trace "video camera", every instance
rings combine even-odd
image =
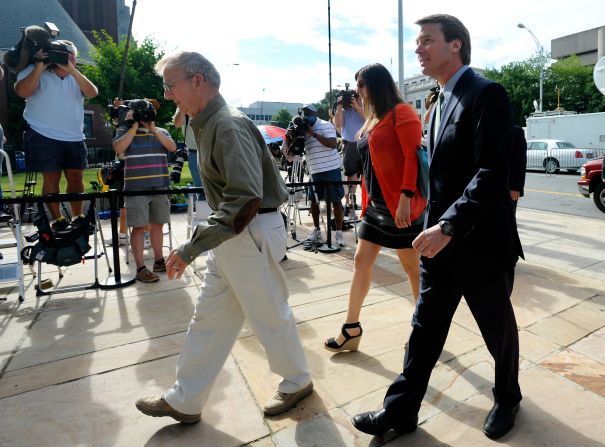
[[[179,183],[181,179],[181,173],[183,168],[184,162],[188,160],[188,152],[187,148],[183,147],[176,150],[175,155],[176,155],[176,159],[171,171],[170,176],[170,180],[175,183]]]
[[[336,109],[336,105],[340,102],[345,110],[346,109],[351,108],[353,100],[359,96],[355,90],[349,90],[349,83],[345,83],[345,90],[341,90],[337,95],[335,104],[334,109]]]
[[[148,122],[155,121],[156,117],[155,107],[148,99],[133,99],[132,100],[128,100],[117,106],[111,105],[108,106],[111,119],[117,121],[117,125],[130,127],[135,122]],[[133,110],[133,119],[125,119],[130,110]]]
[[[305,136],[309,128],[309,124],[305,120],[303,116],[297,114],[292,120],[287,127],[286,136],[287,142],[289,140],[288,153],[292,155],[303,155],[305,147]]]
[[[19,42],[10,50],[4,56],[4,61],[7,66],[17,74],[30,64],[41,61],[45,63],[51,64],[51,66],[64,65],[68,63],[70,53],[69,48],[66,44],[53,40],[58,37],[60,31],[55,24],[46,21],[43,28],[36,25],[32,25],[21,29],[22,36]],[[39,50],[43,50],[47,55],[43,59],[39,59],[36,55]]]

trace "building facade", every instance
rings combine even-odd
[[[272,119],[280,110],[285,108],[292,116],[298,114],[298,109],[303,107],[303,103],[273,102],[257,101],[246,107],[238,107],[238,110],[245,114],[257,125],[270,124]]]
[[[555,39],[551,40],[551,57],[558,60],[573,55],[577,55],[581,60],[584,65],[595,65],[598,60],[605,56],[605,26],[595,28]]]

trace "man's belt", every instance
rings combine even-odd
[[[279,210],[276,208],[261,208],[258,210],[258,214],[264,214],[273,212],[277,212]]]

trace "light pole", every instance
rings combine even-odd
[[[528,31],[534,40],[538,49],[540,57],[540,82],[539,105],[539,112],[543,112],[543,91],[544,69],[544,53],[543,48],[537,38],[532,31],[520,22],[517,26]]]

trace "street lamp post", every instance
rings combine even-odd
[[[539,112],[543,112],[543,92],[544,70],[544,53],[543,48],[539,41],[532,31],[520,22],[517,26],[528,31],[534,40],[539,52],[540,58],[540,87],[539,98]]]

